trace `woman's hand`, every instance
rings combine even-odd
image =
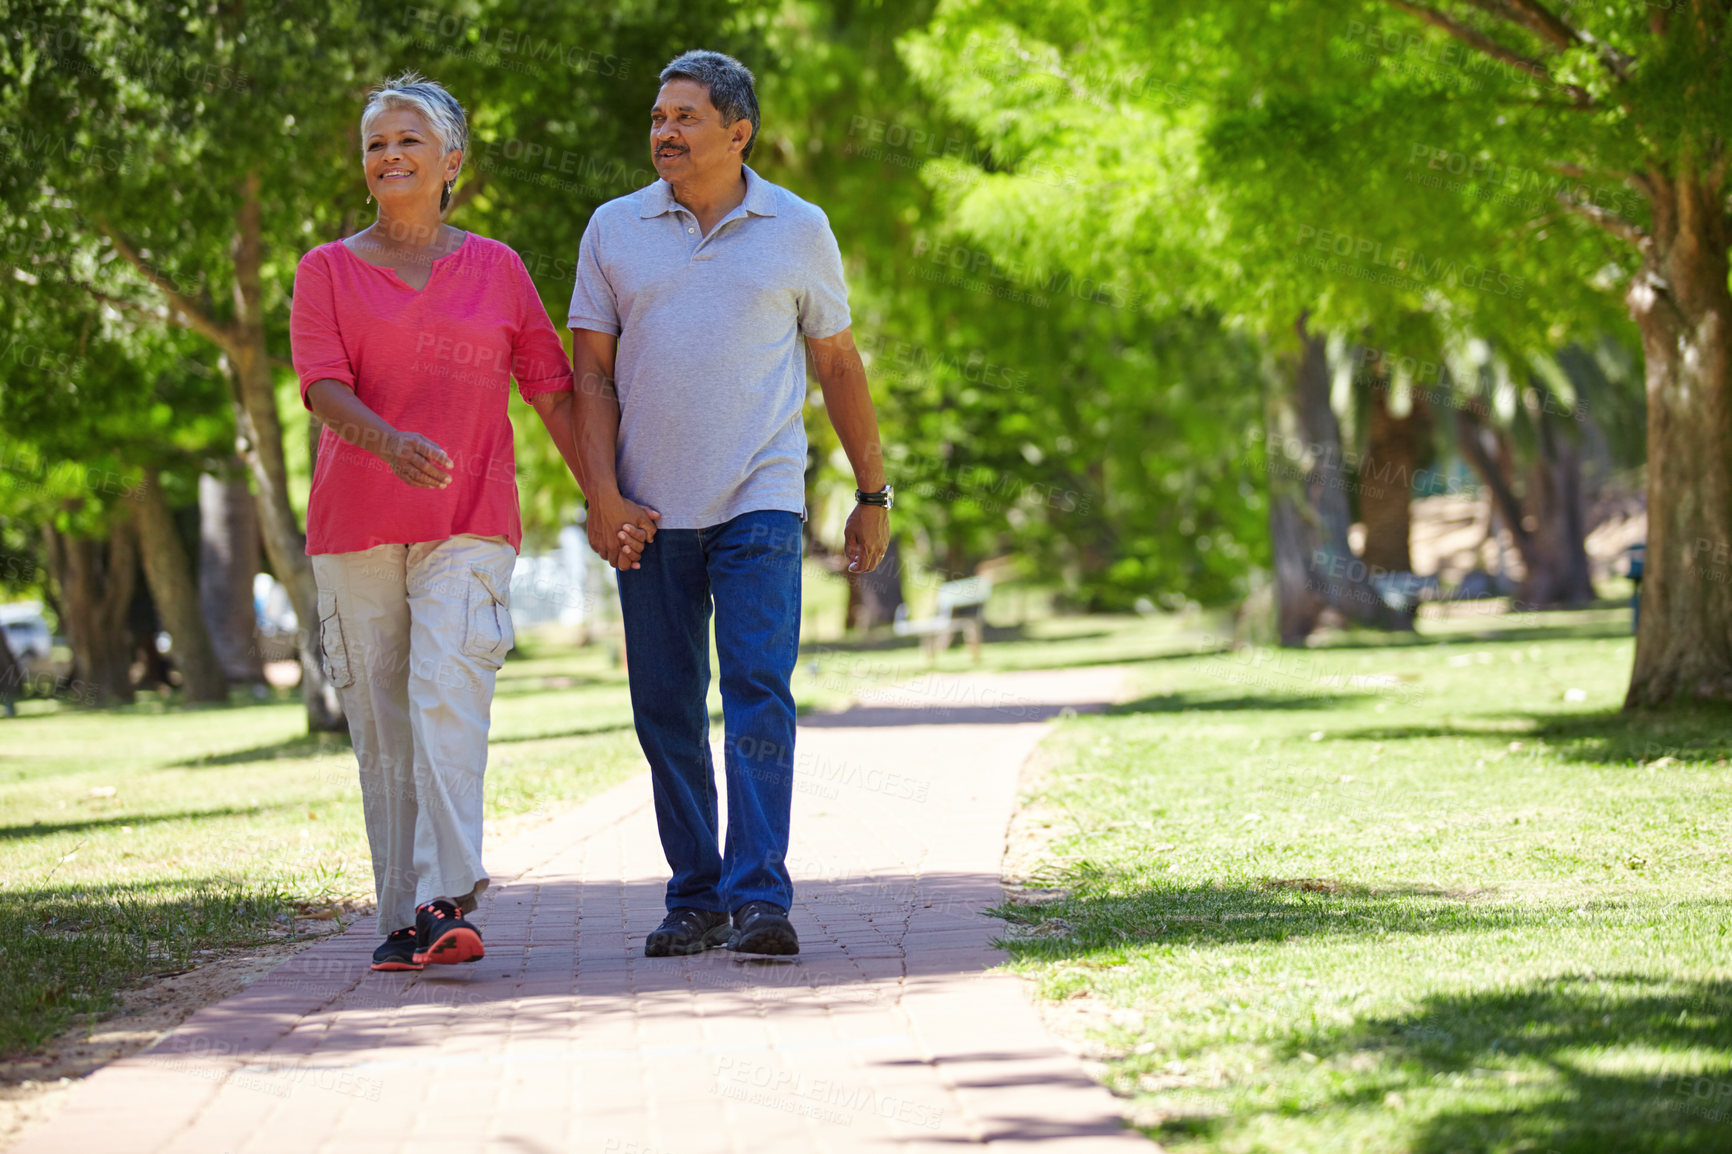
[[[443,489],[451,483],[450,468],[455,464],[439,445],[419,434],[410,432],[396,432],[388,436],[379,455],[399,478],[412,486],[431,489]]]
[[[343,441],[374,454],[387,464],[398,477],[411,486],[437,490],[446,488],[451,480],[450,470],[455,464],[441,447],[425,436],[395,429],[357,397],[352,386],[334,379],[320,379],[307,387],[306,398],[310,410]]]

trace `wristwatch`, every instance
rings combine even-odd
[[[887,483],[881,490],[869,493],[856,488],[856,502],[860,505],[868,505],[880,507],[888,511],[893,507],[894,499],[894,491],[893,486]]]

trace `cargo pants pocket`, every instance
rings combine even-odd
[[[515,635],[509,611],[509,586],[502,587],[497,577],[477,567],[471,571],[473,579],[468,591],[467,626],[463,652],[489,669],[496,670],[502,668],[506,655],[514,647]]]
[[[318,593],[318,621],[322,669],[334,688],[341,689],[351,687],[354,682],[350,656],[334,590],[320,589]]]

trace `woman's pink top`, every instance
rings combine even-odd
[[[508,397],[513,376],[524,399],[573,388],[569,360],[522,261],[509,246],[470,233],[454,251],[435,260],[425,290],[415,291],[392,270],[368,263],[339,241],[321,246],[304,255],[297,270],[291,314],[292,356],[303,394],[317,380],[332,379],[352,388],[360,400],[398,431],[418,433],[438,444],[453,461],[451,485],[441,490],[412,487],[374,453],[340,439],[329,426],[321,432],[308,509],[307,554],[352,552],[382,545],[442,540],[460,534],[504,537],[517,549],[522,538]]]

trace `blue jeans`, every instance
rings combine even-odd
[[[659,834],[672,874],[666,893],[666,905],[732,913],[748,901],[763,900],[790,908],[793,890],[785,862],[789,836],[796,715],[789,681],[797,659],[801,597],[801,519],[789,511],[753,511],[707,529],[661,529],[642,557],[641,568],[618,573],[636,732],[650,767]],[[709,627],[713,604],[723,703],[728,821],[725,846],[719,848],[717,794],[709,738]]]

